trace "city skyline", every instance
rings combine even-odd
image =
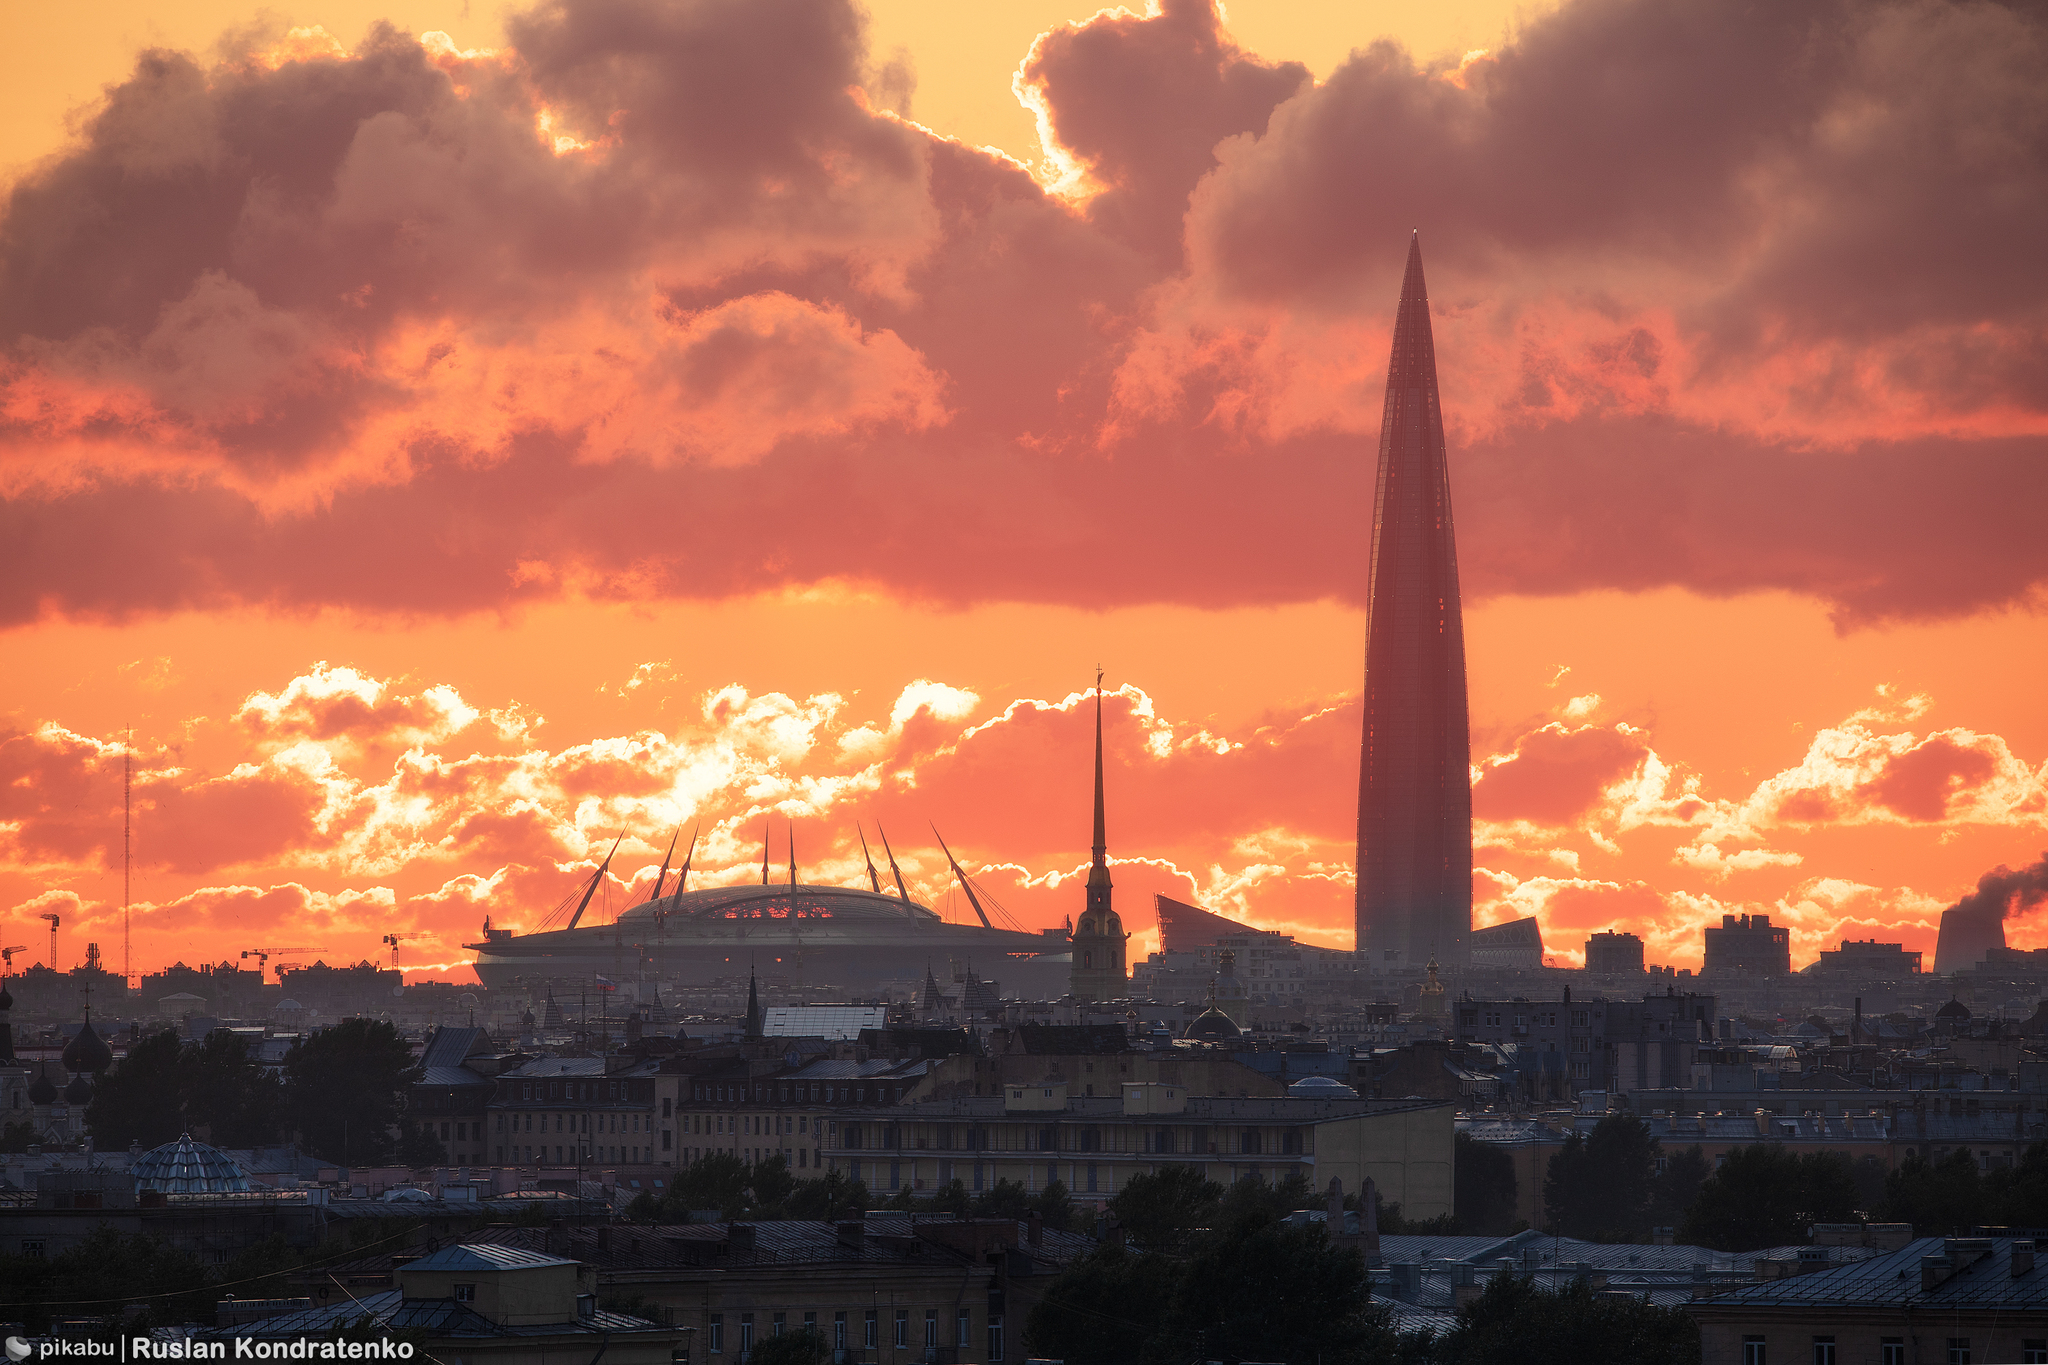
[[[791,818],[805,875],[864,885],[855,828],[880,820],[917,895],[944,909],[951,878],[925,823],[1031,928],[1078,914],[1088,861],[1089,672],[1102,662],[1115,876],[1126,911],[1162,893],[1320,943],[1350,940],[1372,474],[1405,243],[1426,238],[1462,559],[1479,925],[1535,913],[1562,964],[1598,929],[1641,933],[1652,961],[1697,966],[1702,926],[1757,912],[1789,928],[1795,967],[1846,935],[1933,953],[1938,916],[1995,866],[2030,864],[2048,842],[2048,718],[2038,705],[2047,421],[2033,378],[2044,285],[2027,210],[2044,172],[2002,129],[2040,100],[2023,16],[1959,9],[1937,44],[1909,5],[1728,16],[1631,4],[1361,10],[1288,29],[1277,6],[1168,3],[1149,15],[1005,10],[977,28],[899,5],[793,7],[787,43],[758,45],[748,6],[548,4],[486,19],[423,3],[404,12],[338,1],[262,31],[234,4],[93,32],[87,15],[6,98],[46,100],[11,123],[0,251],[0,927],[38,961],[57,913],[60,966],[120,942],[122,738],[134,728],[135,969],[293,943],[353,962],[403,931],[409,975],[455,976],[484,914],[535,922],[626,829],[613,908],[644,892],[677,824],[705,820],[694,886],[757,875],[761,817]],[[2027,915],[2005,926],[2014,946],[2048,943]],[[152,34],[190,55],[136,58]],[[1157,938],[1134,914],[1134,960]]]

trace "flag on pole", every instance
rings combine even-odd
[[[600,975],[594,978],[595,983],[600,990],[606,992],[616,991],[617,987],[611,980]]]

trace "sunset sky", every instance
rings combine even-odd
[[[1845,935],[1933,950],[1936,916],[1987,871],[2048,850],[2048,23],[1989,3],[1571,1],[1561,6],[1168,0],[1147,13],[1034,3],[802,0],[313,0],[87,3],[11,13],[0,81],[0,941],[70,967],[93,941],[120,966],[122,749],[134,734],[133,970],[280,947],[353,962],[399,931],[408,976],[460,979],[482,920],[531,929],[626,828],[610,908],[644,895],[672,832],[702,818],[694,886],[757,877],[764,824],[812,881],[864,881],[855,828],[881,825],[928,903],[963,914],[931,826],[1026,928],[1074,914],[1088,855],[1089,683],[1107,671],[1111,848],[1119,909],[1149,951],[1153,892],[1348,948],[1371,483],[1389,334],[1410,231],[1422,236],[1449,436],[1471,676],[1478,921],[1537,913],[1554,961],[1576,966],[1590,931],[1637,931],[1654,961],[1696,968],[1704,922],[1752,911],[1792,925],[1795,966]],[[2048,926],[2019,918],[2012,942],[2048,945]]]

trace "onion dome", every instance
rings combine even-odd
[[[4,981],[0,981],[0,1011],[12,1010],[14,999],[6,987]]]
[[[1237,1040],[1243,1035],[1237,1024],[1219,1008],[1212,1003],[1210,1007],[1195,1018],[1189,1025],[1184,1034],[1186,1040],[1220,1042]]]
[[[80,1028],[63,1050],[61,1061],[68,1072],[97,1074],[105,1071],[113,1062],[112,1050],[93,1029],[88,1010]]]
[[[137,1158],[130,1166],[137,1190],[148,1189],[167,1194],[247,1192],[250,1187],[246,1174],[237,1163],[215,1148],[196,1141],[187,1133],[174,1142],[157,1147]]]
[[[1304,1078],[1289,1085],[1288,1090],[1289,1096],[1295,1098],[1338,1099],[1355,1099],[1360,1097],[1354,1088],[1331,1077],[1317,1075]]]
[[[47,1075],[47,1062],[43,1061],[39,1066],[38,1077],[28,1087],[28,1097],[32,1105],[45,1106],[54,1103],[58,1097],[58,1091]]]
[[[84,1105],[91,1100],[93,1093],[93,1086],[86,1073],[80,1072],[74,1074],[62,1093],[67,1104],[75,1106]]]

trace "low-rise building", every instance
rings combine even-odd
[[[1008,1085],[1002,1096],[966,1097],[892,1106],[863,1121],[827,1121],[826,1167],[863,1181],[871,1191],[936,1190],[958,1179],[971,1193],[1007,1179],[1034,1191],[1060,1182],[1079,1200],[1103,1204],[1134,1176],[1172,1165],[1194,1165],[1210,1179],[1227,1184],[1251,1175],[1273,1182],[1299,1172],[1318,1190],[1334,1175],[1355,1191],[1368,1176],[1411,1217],[1428,1218],[1452,1212],[1453,1105],[1443,1102],[1282,1097],[1216,1098],[1189,1094],[1184,1086],[1134,1081],[1112,1096],[1075,1096],[1069,1084]]]
[[[2028,1238],[1921,1238],[1896,1251],[1806,1274],[1739,1287],[1721,1287],[1686,1306],[1701,1330],[1702,1365],[1777,1365],[1781,1362],[1869,1362],[1873,1365],[1919,1365],[1923,1362],[2048,1362],[2048,1264],[2037,1264],[2035,1242]]]

